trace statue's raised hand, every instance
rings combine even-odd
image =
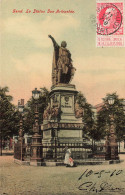
[[[50,35],[47,36],[50,38],[52,38],[52,36]]]

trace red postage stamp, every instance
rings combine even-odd
[[[102,2],[98,0],[97,1],[97,8],[96,13],[97,27],[97,31],[96,36],[97,34],[96,43],[97,47],[123,47],[124,45],[124,37],[123,39],[124,33],[124,28],[123,21],[124,23],[123,6],[123,2],[111,2],[111,3],[108,1],[104,2],[104,1]]]

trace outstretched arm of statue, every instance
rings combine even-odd
[[[55,40],[51,35],[48,35],[48,37],[52,40],[54,47],[54,48],[58,48],[59,46]]]

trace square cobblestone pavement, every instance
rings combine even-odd
[[[93,195],[97,194],[104,195],[121,195],[125,194],[125,161],[119,164],[109,165],[104,165],[80,166],[72,168],[67,168],[63,166],[57,167],[37,167],[21,165],[15,164],[14,161],[13,156],[0,156],[0,195],[76,195],[80,194]],[[121,155],[120,158],[125,160],[125,155]]]

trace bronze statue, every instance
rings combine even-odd
[[[66,49],[67,43],[64,41],[62,41],[61,46],[58,45],[54,38],[50,35],[48,35],[51,39],[53,43],[54,48],[54,52],[52,68],[52,84],[55,85],[60,83],[64,83],[68,84],[71,80],[73,76],[76,69],[73,67],[72,63],[71,54],[67,48]]]

